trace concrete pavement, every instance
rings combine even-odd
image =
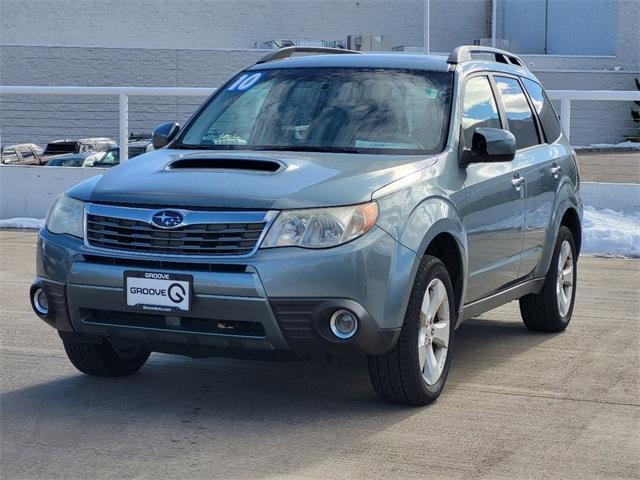
[[[590,152],[585,151],[577,153],[578,164],[582,182],[629,183],[640,183],[640,151],[606,152]]]
[[[389,406],[378,400],[370,387],[364,358],[350,357],[295,363],[246,362],[226,359],[195,360],[156,354],[138,374],[124,379],[99,379],[80,375],[68,362],[55,332],[33,316],[26,296],[33,276],[34,232],[0,231],[0,375],[0,475],[1,479],[32,478],[236,478],[259,479],[282,478],[395,478],[509,479],[534,478],[640,478],[640,296],[640,260],[582,258],[579,263],[578,299],[572,325],[562,334],[534,334],[523,328],[515,302],[464,324],[457,334],[453,366],[445,392],[435,404],[424,409]]]

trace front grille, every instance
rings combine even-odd
[[[252,253],[265,227],[266,222],[241,223],[214,223],[192,224],[169,230],[160,229],[145,221],[87,213],[87,241],[92,246],[116,250],[179,255],[242,255]]]

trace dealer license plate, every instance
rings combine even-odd
[[[189,312],[191,307],[191,296],[193,279],[191,275],[151,272],[127,271],[123,274],[126,292],[126,300],[127,306],[137,309],[148,311],[163,312],[182,311]]]

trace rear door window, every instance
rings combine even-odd
[[[504,106],[509,130],[512,132],[516,139],[517,149],[522,149],[536,145],[540,143],[534,116],[523,90],[517,79],[509,77],[504,77],[496,76],[495,80],[498,91]]]
[[[484,76],[476,76],[468,80],[465,85],[463,100],[463,111],[462,126],[465,146],[471,147],[473,134],[478,127],[502,128],[496,102],[493,93],[488,77]]]
[[[561,128],[557,117],[551,103],[545,93],[541,85],[534,81],[529,79],[523,78],[522,80],[536,110],[548,143],[551,143],[558,139],[561,133]]]

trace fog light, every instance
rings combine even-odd
[[[333,313],[330,319],[330,329],[335,336],[341,339],[348,339],[354,336],[358,327],[358,320],[355,314],[345,309],[340,309]]]
[[[48,299],[43,289],[39,287],[33,291],[32,301],[34,308],[38,314],[43,316],[47,316],[49,310]]]

